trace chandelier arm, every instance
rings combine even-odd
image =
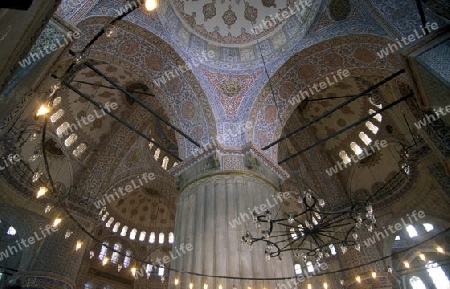
[[[283,249],[288,248],[286,247],[290,246],[296,242],[298,240],[294,240],[294,239],[282,248]]]

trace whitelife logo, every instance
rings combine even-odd
[[[413,224],[413,220],[411,218],[411,215],[415,220],[417,223],[418,219],[417,216],[421,219],[425,217],[425,215],[424,211],[418,211],[417,213],[415,209],[411,214],[412,215],[407,214],[407,215],[409,222],[407,224],[402,216],[401,221],[403,223],[397,223],[393,225],[395,226],[389,225],[388,227],[389,231],[393,234]],[[383,226],[384,233],[383,235],[383,232],[375,232],[373,237],[369,238],[368,239],[363,241],[364,245],[367,247],[374,245],[376,241],[375,237],[379,241],[389,236],[390,235],[386,228],[384,227]]]
[[[101,118],[107,114],[104,110],[101,110],[102,113],[98,113],[98,111],[94,109],[93,112],[95,114],[91,114],[86,117],[82,116],[79,121],[78,116],[76,119],[76,124],[73,123],[69,125],[69,127],[63,132],[62,132],[60,137],[63,137],[69,135],[69,129],[71,134],[72,133],[77,130],[82,128],[82,123],[81,125],[80,120],[85,125],[89,125],[89,123],[93,122],[97,119]],[[110,104],[108,101],[104,106],[107,111],[111,113],[111,110],[116,110],[118,107],[117,103],[113,102]],[[78,123],[78,128],[77,126]]]
[[[55,51],[67,45],[72,41],[80,38],[81,34],[77,32],[75,32],[69,31],[64,38],[63,41],[55,40],[56,43],[44,46],[43,49],[39,49],[38,52],[31,52],[26,59],[21,60],[19,63],[22,68],[24,68],[41,59]]]
[[[328,175],[331,176],[334,174],[336,174],[348,166],[351,166],[352,162],[356,163],[359,161],[357,160],[362,160],[376,152],[372,145],[371,145],[369,151],[366,146],[363,148],[363,152],[357,156],[353,155],[350,156],[351,160],[351,161],[347,163],[338,161],[336,166],[335,164],[335,166],[325,170]],[[376,147],[378,151],[382,148],[386,148],[388,144],[386,140],[381,140],[383,141],[376,140],[374,146]],[[340,165],[343,164],[344,168]]]
[[[158,86],[159,87],[172,79],[173,79],[179,76],[184,73],[192,70],[194,68],[191,66],[197,67],[200,63],[207,62],[211,59],[215,57],[215,52],[211,50],[207,52],[203,50],[202,55],[199,59],[196,59],[195,57],[191,59],[192,63],[193,64],[187,63],[183,65],[180,65],[173,69],[165,71],[163,76],[153,80],[154,84]]]
[[[377,53],[380,59],[389,56],[390,53],[393,53],[397,51],[402,48],[404,47],[401,43],[402,41],[405,46],[406,46],[419,39],[426,35],[428,33],[424,30],[426,29],[428,32],[432,32],[432,30],[437,30],[439,27],[437,23],[435,22],[431,24],[431,26],[429,22],[427,22],[424,29],[421,25],[421,30],[423,34],[419,35],[418,31],[415,29],[413,34],[410,34],[407,38],[402,36],[401,41],[396,38],[396,39],[398,46],[395,44],[390,43],[387,47],[383,49],[378,52]],[[391,51],[388,50],[390,49]]]
[[[314,95],[314,90],[318,93],[322,90],[323,90],[331,86],[344,79],[344,77],[348,77],[350,76],[350,72],[346,69],[342,70],[340,69],[335,73],[339,76],[339,80],[338,81],[337,77],[333,71],[333,73],[331,77],[333,78],[335,82],[330,81],[330,79],[327,75],[326,79],[326,83],[325,81],[317,82],[319,83],[314,83],[312,87],[309,84],[307,90],[300,91],[296,96],[294,96],[288,100],[291,105],[299,104],[302,101],[306,98],[311,96]]]
[[[159,268],[164,264],[166,264],[189,252],[193,250],[193,245],[189,242],[186,246],[183,242],[181,245],[180,243],[179,249],[175,247],[174,247],[173,251],[174,249],[176,253],[175,256],[172,251],[169,252],[170,256],[166,255],[162,258],[157,258],[155,262],[156,266]],[[137,280],[139,277],[143,277],[145,273],[149,274],[149,270],[151,272],[152,265],[150,265],[151,267],[147,269],[147,264],[144,264],[138,272],[137,270],[133,277]]]
[[[418,128],[416,129],[421,129],[421,128],[426,126],[431,123],[436,121],[442,117],[450,113],[450,105],[445,106],[447,107],[441,107],[437,109],[434,109],[434,113],[437,115],[429,114],[427,114],[423,119],[413,124]],[[444,110],[445,108],[445,112]]]
[[[47,226],[43,229],[41,229],[40,234],[38,232],[34,232],[34,235],[29,237],[26,239],[16,240],[17,245],[19,249],[17,249],[16,245],[10,246],[12,245],[8,245],[6,250],[0,252],[0,261],[6,259],[11,256],[18,253],[33,244],[37,241],[43,240],[46,237],[59,230],[58,229],[57,227],[53,227],[49,225],[45,225]]]
[[[120,199],[119,192],[122,197],[123,197],[128,193],[132,192],[135,189],[142,187],[144,184],[138,175],[136,181],[140,183],[137,185],[134,181],[136,180],[131,180],[131,185],[129,184],[125,186],[125,193],[123,187],[115,188],[114,188],[112,193],[111,194],[105,193],[101,199],[94,202],[95,207],[98,209],[105,207],[107,203],[111,203],[117,199]],[[154,173],[143,173],[142,178],[144,180],[146,185],[149,181],[156,179]]]
[[[270,15],[270,19],[268,20],[262,20],[262,23],[258,26],[254,26],[254,27],[250,29],[251,33],[255,35],[262,33],[265,30],[267,30],[273,27],[292,16],[301,11],[306,9],[306,6],[310,7],[312,4],[312,0],[305,0],[307,1],[302,1],[294,2],[295,9],[294,9],[290,6],[288,7],[289,11],[288,10],[284,10],[281,12],[277,12],[274,16]]]
[[[260,205],[261,206],[254,206],[254,209],[248,208],[250,215],[249,214],[245,213],[240,213],[239,217],[232,220],[233,221],[229,221],[230,228],[235,228],[245,222],[251,219],[252,219],[249,215],[253,216],[253,212],[256,212],[256,214],[261,215],[262,213],[275,206],[287,199],[291,197],[290,192],[282,192],[284,193],[279,193],[275,196],[272,196],[272,200],[274,201],[274,204],[272,204],[270,199],[266,199],[267,207],[265,203]],[[260,209],[260,211],[257,210]]]

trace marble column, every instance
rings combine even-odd
[[[263,278],[272,277],[288,277],[294,275],[292,253],[284,253],[281,263],[277,258],[265,262],[265,245],[260,242],[255,244],[251,252],[240,240],[247,230],[254,235],[259,235],[253,223],[251,212],[255,206],[259,207],[265,204],[273,214],[282,214],[280,208],[282,199],[278,194],[279,182],[288,175],[280,168],[266,159],[255,149],[249,147],[246,151],[239,153],[231,153],[215,150],[208,151],[179,168],[175,174],[179,176],[179,184],[181,193],[177,208],[175,231],[175,240],[172,253],[174,257],[171,264],[172,268],[183,271],[188,271],[206,275]],[[223,288],[257,288],[276,288],[276,281],[239,280],[216,277],[215,278],[178,273],[171,271],[169,281],[169,288],[188,288],[191,282],[193,288],[204,288],[208,284],[208,289]],[[181,247],[193,248],[182,253]],[[180,283],[175,286],[175,278]],[[240,225],[232,222],[241,221]]]

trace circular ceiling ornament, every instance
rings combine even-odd
[[[223,93],[229,97],[233,97],[237,95],[238,95],[241,90],[241,87],[239,83],[233,80],[227,80],[221,83],[220,87]]]

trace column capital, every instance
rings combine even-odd
[[[279,189],[283,181],[289,178],[289,174],[277,164],[270,159],[258,148],[251,143],[239,149],[232,149],[224,147],[214,142],[213,145],[209,145],[205,148],[171,170],[177,178],[178,187],[183,188],[192,183],[208,176],[234,174],[242,174],[256,177],[261,179],[272,185],[275,189]]]

